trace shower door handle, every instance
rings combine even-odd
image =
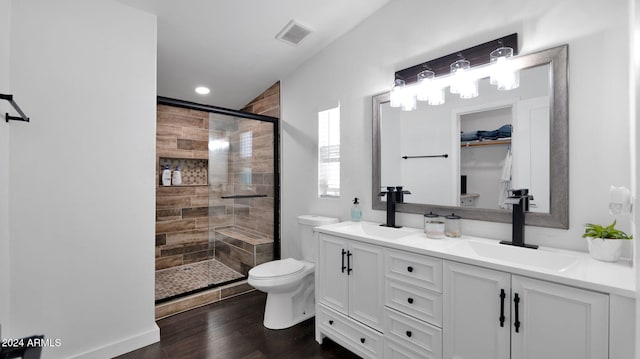
[[[344,273],[346,268],[348,268],[345,265],[345,254],[347,253],[343,248],[341,254],[342,255],[342,259],[341,272]]]

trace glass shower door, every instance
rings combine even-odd
[[[210,285],[219,285],[246,278],[250,269],[259,264],[273,260],[274,256],[274,239],[276,211],[275,168],[275,134],[273,122],[215,113],[211,113],[209,125],[209,234],[211,258],[209,266]]]

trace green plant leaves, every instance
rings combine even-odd
[[[585,238],[593,238],[616,239],[622,239],[629,240],[633,238],[625,233],[625,232],[615,229],[616,221],[615,219],[611,225],[605,227],[600,225],[587,223],[586,225],[585,232],[582,237]]]

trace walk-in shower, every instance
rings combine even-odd
[[[173,171],[178,167],[182,175],[182,184],[177,186],[163,186],[158,175],[156,203],[156,303],[162,302],[199,291],[244,279],[252,267],[279,257],[279,231],[278,118],[269,117],[164,98],[158,98],[157,167],[159,175],[166,164]]]

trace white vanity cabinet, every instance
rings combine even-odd
[[[382,358],[383,286],[384,276],[383,247],[378,246],[336,236],[320,233],[318,237],[318,259],[316,267],[316,295],[317,301],[316,340],[320,342],[325,335],[365,358]]]
[[[469,239],[429,240],[420,229],[408,229],[398,232],[374,223],[352,222],[320,227],[317,233],[318,259],[316,263],[316,339],[320,344],[325,336],[364,358],[420,359],[628,359],[635,356],[635,292],[630,283],[635,281],[633,268],[623,263],[611,264],[595,261],[586,254],[549,249],[539,250],[538,257],[545,255],[547,251],[574,258],[573,266],[563,271],[535,270],[526,265],[511,264],[508,260],[488,259],[477,254],[466,241],[483,242],[486,249],[493,245],[498,252],[503,247],[496,242],[478,238]],[[524,257],[514,259],[521,260],[530,254],[531,249],[521,249]]]
[[[609,324],[609,296],[605,294],[510,274],[503,272],[460,263],[445,261],[443,269],[444,274],[443,283],[443,346],[444,358],[467,359],[509,359],[542,358],[549,359],[608,358]]]

